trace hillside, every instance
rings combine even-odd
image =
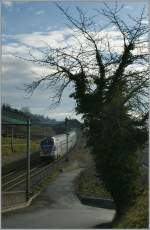
[[[2,136],[11,136],[11,131],[12,125],[5,124],[8,123],[18,123],[26,122],[30,117],[31,123],[31,131],[33,138],[37,138],[45,136],[54,135],[62,133],[64,133],[66,129],[66,126],[64,121],[56,121],[55,119],[51,119],[38,114],[33,114],[30,112],[24,112],[17,109],[15,109],[8,105],[3,105],[2,108]],[[14,136],[17,137],[25,137],[26,133],[26,127],[22,125],[13,125],[14,130],[15,128]],[[72,120],[68,120],[67,128],[68,130],[75,129],[79,129],[81,128],[81,124],[78,120],[74,119],[70,119]]]

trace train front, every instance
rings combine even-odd
[[[40,157],[44,159],[45,158],[53,158],[54,152],[54,141],[53,137],[48,137],[46,138],[45,138],[41,141],[40,146],[41,151],[40,152]]]

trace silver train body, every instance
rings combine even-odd
[[[77,137],[76,132],[72,131],[73,132],[69,132],[67,136],[66,134],[57,135],[53,137],[48,137],[43,139],[40,144],[40,157],[44,159],[49,158],[54,159],[54,160],[59,158],[60,157],[61,157],[71,150],[75,145],[77,140]]]

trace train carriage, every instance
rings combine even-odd
[[[66,154],[67,152],[68,151],[75,146],[77,138],[76,136],[76,132],[74,131],[72,131],[67,134],[67,135],[65,134],[57,135],[53,137],[48,137],[43,139],[40,144],[40,157],[44,159],[49,158],[54,159],[54,160],[59,158]]]

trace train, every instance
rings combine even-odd
[[[42,140],[40,144],[40,158],[43,159],[49,159],[47,158],[54,160],[58,159],[58,158],[62,157],[72,149],[75,145],[77,141],[77,135],[75,131],[71,131],[66,134],[62,134],[51,137],[47,137]]]

